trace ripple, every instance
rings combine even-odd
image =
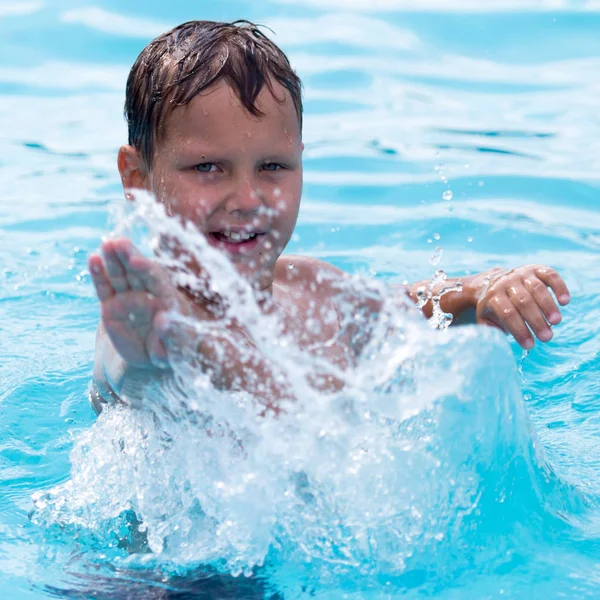
[[[33,14],[39,11],[44,7],[45,3],[40,1],[19,0],[19,2],[12,1],[4,2],[0,7],[0,17],[25,16]]]
[[[53,150],[41,143],[35,142],[23,142],[22,145],[26,148],[35,150],[52,155],[61,156],[69,158],[89,158],[89,154],[81,152],[61,152]]]
[[[493,131],[477,130],[461,129],[439,128],[433,130],[435,131],[455,136],[477,136],[497,138],[506,138],[529,139],[531,138],[538,139],[556,138],[557,134],[552,132],[539,132],[531,131],[509,130],[499,130]]]
[[[428,12],[490,14],[507,12],[520,13],[524,12],[577,13],[595,13],[600,12],[600,5],[594,0],[583,1],[575,3],[570,0],[490,0],[484,3],[477,0],[376,0],[366,3],[361,0],[270,0],[275,3],[285,5],[299,5],[328,10],[334,9],[349,10],[360,12]]]
[[[458,150],[464,152],[472,152],[487,153],[524,158],[540,161],[542,157],[513,150],[492,147],[490,146],[479,146],[455,143],[453,144],[435,144],[435,147],[441,150]]]
[[[60,16],[60,22],[75,25],[81,25],[105,33],[117,36],[139,38],[149,40],[170,29],[175,25],[137,16],[128,16],[95,6],[89,6],[82,8],[74,9],[63,12]]]

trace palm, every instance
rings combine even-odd
[[[169,306],[163,299],[152,296],[146,291],[139,291],[135,290],[123,293],[110,298],[102,303],[101,314],[105,328],[115,348],[127,363],[137,366],[141,366],[151,361],[147,349],[153,344],[154,329],[153,322],[157,313],[168,310]]]
[[[96,254],[90,258],[90,269],[96,290],[101,303],[101,315],[105,329],[118,353],[130,365],[143,368],[152,367],[167,360],[166,350],[157,332],[156,317],[174,307],[177,294],[175,287],[164,270],[137,252],[129,240],[109,240],[102,245],[104,260]]]

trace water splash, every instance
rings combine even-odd
[[[440,246],[436,247],[436,248],[434,253],[430,259],[430,264],[434,265],[432,266],[437,266],[441,260],[443,256],[443,250]],[[434,240],[435,238],[435,233],[434,235]],[[439,240],[439,235],[438,238]]]
[[[294,394],[277,415],[264,409],[258,380],[255,392],[215,390],[208,375],[196,367],[193,353],[184,348],[173,364],[175,378],[159,390],[149,389],[142,406],[134,410],[120,405],[106,409],[74,446],[70,481],[35,496],[35,523],[83,529],[113,543],[116,525],[124,514],[135,514],[132,526],[155,558],[182,566],[205,564],[237,576],[264,567],[276,582],[293,568],[299,588],[307,581],[328,581],[333,590],[360,580],[363,586],[376,588],[408,573],[432,571],[448,579],[480,560],[481,539],[488,540],[486,555],[491,565],[505,557],[505,547],[518,544],[512,537],[520,524],[545,510],[540,488],[547,479],[532,438],[520,394],[514,360],[503,338],[495,331],[466,327],[442,335],[428,328],[416,310],[381,282],[352,277],[339,287],[336,299],[341,329],[362,352],[351,368],[344,371],[324,357],[309,356],[283,331],[276,317],[262,313],[250,284],[192,228],[167,218],[153,199],[139,197],[134,211],[121,221],[123,230],[142,237],[163,264],[177,268],[177,258],[157,239],[174,236],[210,275],[210,290],[225,300],[227,316],[243,322],[262,356],[284,377]],[[431,300],[435,311],[429,325],[446,328],[451,320],[438,306],[442,295],[460,289],[460,284],[434,289],[448,279],[441,269],[419,293],[419,304]],[[310,383],[327,372],[343,379],[344,388],[335,392],[323,392]],[[185,323],[196,335],[208,335],[220,323]],[[190,287],[199,283],[180,270],[180,280]]]
[[[442,270],[437,270],[434,274],[427,287],[422,286],[417,289],[417,304],[418,308],[424,308],[430,301],[432,305],[432,315],[428,320],[429,326],[433,329],[447,329],[452,323],[455,316],[450,313],[445,313],[441,307],[441,298],[445,295],[452,292],[462,292],[463,287],[461,280],[452,285],[440,287],[435,291],[436,286],[447,281],[447,274]]]

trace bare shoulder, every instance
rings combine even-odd
[[[346,279],[347,275],[344,271],[324,261],[312,257],[291,255],[286,255],[279,258],[276,265],[275,279],[279,284],[293,287],[305,285],[316,284],[320,288],[330,289],[334,288]]]

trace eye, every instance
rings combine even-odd
[[[266,171],[272,171],[270,172],[277,171],[283,169],[283,166],[278,163],[270,162],[266,163],[261,168]]]
[[[200,164],[199,164],[194,167],[198,172],[205,173],[213,172],[217,168],[215,164],[213,163],[202,163]]]

